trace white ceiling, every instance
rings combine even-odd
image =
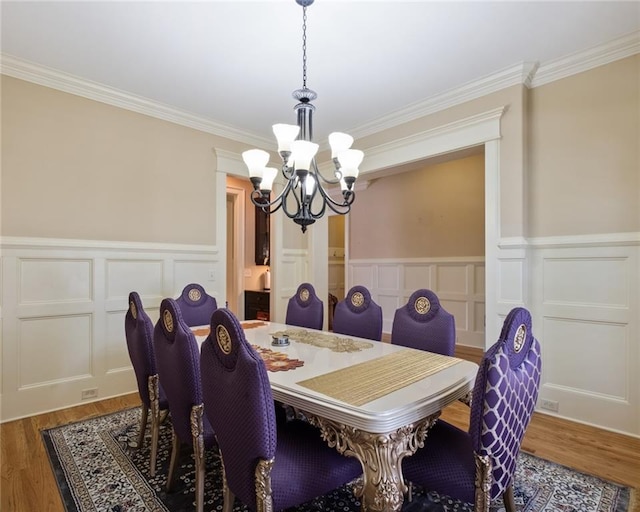
[[[276,122],[295,123],[291,92],[302,85],[302,9],[292,0],[171,2],[1,1],[1,47],[3,56],[43,66],[159,103],[256,137],[271,139],[271,125]],[[398,111],[522,63],[546,64],[640,30],[640,2],[524,2],[508,1],[498,2],[317,0],[308,9],[308,86],[317,92],[314,138],[321,143],[331,130],[352,131],[385,118]]]

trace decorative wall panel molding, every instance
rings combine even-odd
[[[188,282],[200,282],[209,293],[224,304],[224,297],[220,296],[221,283],[210,278],[224,275],[217,247],[209,246],[3,237],[1,241],[2,259],[2,388],[2,421],[80,404],[83,396],[100,399],[137,390],[127,350],[124,332],[124,321],[130,291],[137,290],[150,317],[156,322],[161,300],[165,297],[176,297]]]
[[[640,436],[640,301],[640,247],[634,242],[635,234],[629,234],[622,238],[611,235],[604,237],[593,237],[587,242],[581,237],[574,239],[577,245],[570,247],[567,239],[546,240],[532,251],[532,309],[535,335],[542,342],[543,372],[539,404],[557,403],[557,415],[606,428]],[[602,240],[608,240],[611,245],[605,246]]]
[[[391,333],[395,311],[407,302],[411,294],[419,288],[429,288],[437,294],[443,307],[456,318],[457,344],[485,348],[484,322],[485,306],[484,272],[484,258],[480,257],[466,258],[457,257],[453,258],[416,258],[392,260],[388,259],[361,259],[348,261],[349,287],[357,284],[365,286],[370,290],[373,298],[383,309],[383,332]]]

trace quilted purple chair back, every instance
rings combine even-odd
[[[316,294],[314,287],[309,283],[302,283],[298,288],[295,295],[289,299],[286,316],[285,323],[289,325],[312,329],[321,330],[323,325],[323,316],[324,312],[322,300]]]
[[[345,298],[336,304],[333,320],[333,332],[348,335],[380,341],[382,337],[382,308],[372,300],[369,290],[363,286],[355,286],[350,289]]]
[[[186,286],[176,301],[184,321],[190,327],[202,325],[209,325],[212,313],[217,309],[217,303],[215,298],[207,294],[202,286],[196,283],[191,283]]]
[[[455,349],[455,318],[441,306],[438,298],[435,293],[427,289],[419,289],[411,295],[406,305],[396,310],[392,327],[391,343],[408,347],[446,355],[453,356]]]
[[[129,295],[129,308],[125,317],[125,332],[128,351],[135,373],[140,397],[142,402],[147,408],[151,407],[148,382],[148,376],[157,374],[153,342],[153,324],[151,320],[144,310],[141,300],[137,292],[131,292]]]
[[[476,453],[491,458],[493,482],[491,490],[491,499],[498,497],[511,484],[515,470],[517,457],[524,434],[529,423],[537,400],[541,375],[541,352],[539,343],[532,333],[531,314],[525,308],[514,308],[505,319],[499,340],[485,354],[479,368],[474,387],[471,409],[469,432],[473,448]]]
[[[212,314],[210,334],[204,342],[201,351],[202,382],[206,414],[214,428],[223,459],[227,483],[237,497],[252,510],[256,510],[255,470],[258,459],[270,459],[275,456],[277,436],[274,404],[266,368],[261,358],[249,344],[236,317],[228,309],[219,309]]]
[[[162,301],[160,309],[160,317],[154,329],[154,345],[159,378],[167,398],[173,426],[175,433],[181,442],[192,444],[192,439],[190,421],[191,407],[202,403],[202,396],[200,380],[199,349],[194,335],[187,324],[182,319],[180,310],[175,300],[169,298]],[[207,421],[204,428],[207,430]]]

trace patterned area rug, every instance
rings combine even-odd
[[[134,449],[140,413],[139,407],[112,414],[42,431],[42,435],[66,510],[70,512],[107,511],[113,512],[138,511],[165,511],[178,512],[194,510],[194,465],[188,449],[183,449],[175,492],[167,493],[164,489],[171,450],[171,428],[168,421],[161,427],[158,460],[158,470],[154,479],[149,476],[149,456],[150,434],[148,430],[143,450]],[[532,512],[552,511],[571,512],[625,512],[629,510],[630,489],[522,453],[518,462],[515,492],[517,510]],[[346,486],[290,511],[329,511],[360,512],[360,502],[354,497],[350,486]],[[473,506],[417,488],[413,502],[404,504],[403,510],[409,512],[454,511],[473,511]],[[205,511],[222,511],[220,459],[214,451],[207,453],[206,466]],[[234,512],[248,510],[236,502]],[[501,503],[491,511],[500,511]]]

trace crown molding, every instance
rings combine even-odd
[[[537,62],[524,62],[499,71],[373,120],[349,131],[355,138],[359,139],[484,96],[511,86],[520,85],[533,88],[640,53],[640,31],[636,31],[599,46],[539,65]],[[2,74],[157,118],[256,147],[270,147],[272,140],[263,137],[141,97],[5,54],[0,54],[0,68]]]
[[[264,147],[269,145],[271,141],[266,138],[251,134],[239,129],[166,105],[114,88],[80,78],[76,76],[56,70],[2,53],[0,57],[0,68],[2,74],[103,103],[121,108],[236,141],[245,143],[252,146]]]
[[[350,131],[354,138],[359,139],[414,120],[481,97],[514,85],[524,85],[528,87],[538,67],[538,62],[523,62],[466,84],[394,112],[386,116],[381,117]]]
[[[537,87],[564,78],[640,53],[640,31],[636,31],[604,44],[541,64],[532,81],[531,87]]]

